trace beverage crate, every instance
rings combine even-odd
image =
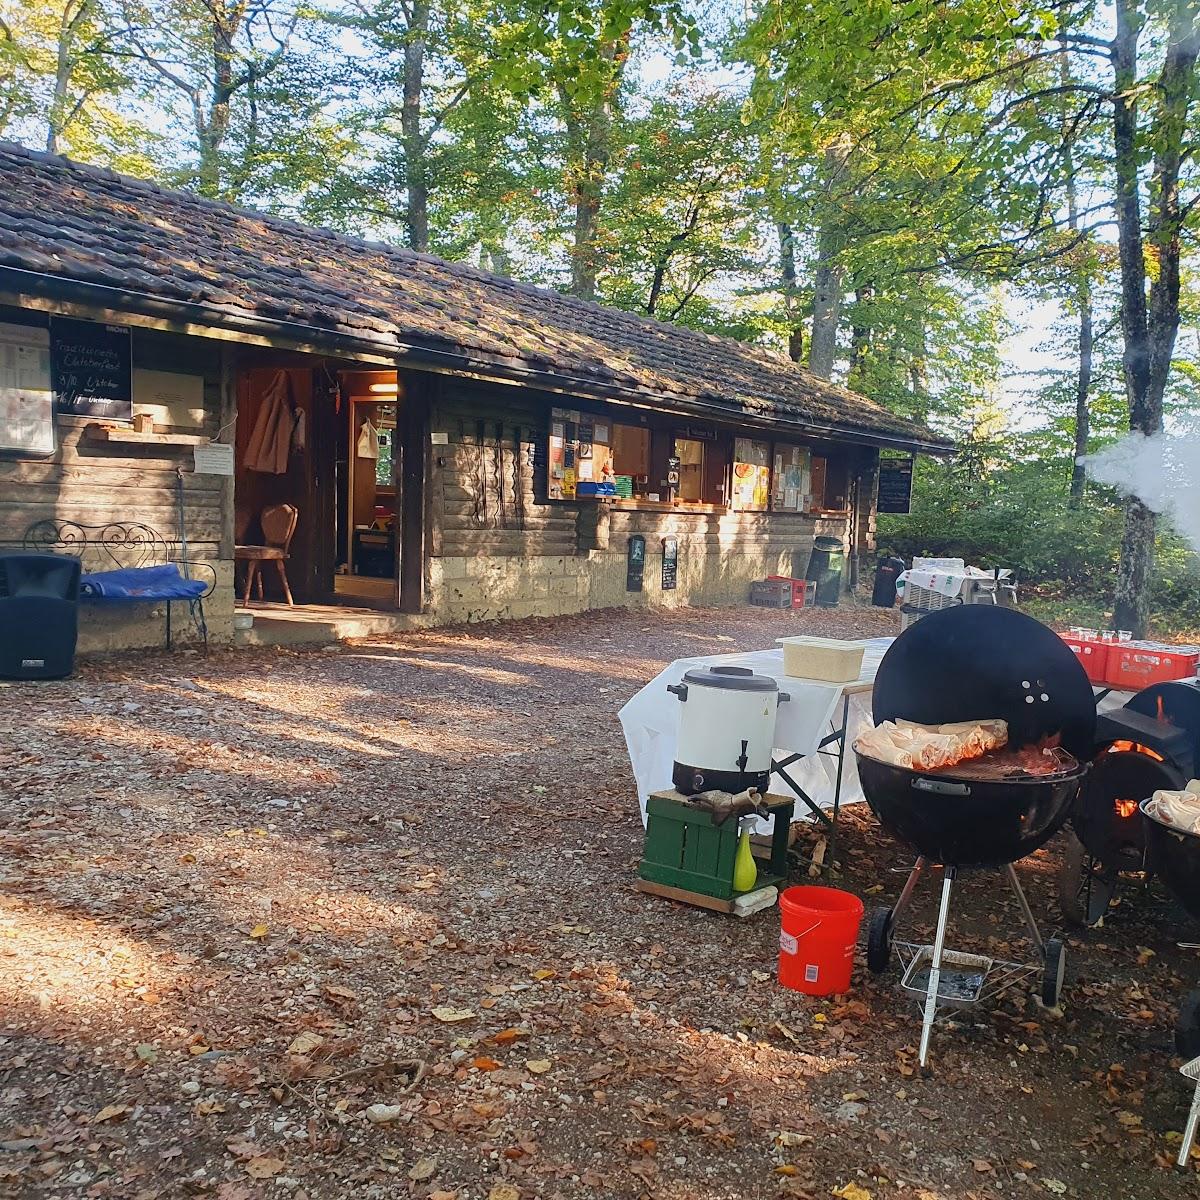
[[[1109,686],[1124,691],[1137,691],[1156,683],[1193,678],[1196,672],[1200,651],[1191,647],[1167,646],[1156,643],[1136,642],[1108,643],[1107,665],[1104,682]]]
[[[1109,664],[1110,650],[1118,648],[1115,644],[1083,638],[1076,635],[1064,633],[1060,635],[1065,644],[1074,652],[1084,669],[1088,679],[1093,683],[1106,684]]]
[[[793,605],[793,591],[790,580],[786,581],[767,579],[752,582],[750,586],[750,604],[756,606],[783,609],[791,609]]]
[[[808,580],[776,575],[768,575],[767,582],[791,584],[791,595],[790,608],[802,608],[807,604],[811,605],[814,597],[808,593]]]

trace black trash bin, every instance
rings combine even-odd
[[[63,678],[73,673],[78,629],[78,602],[81,568],[79,559],[73,556],[44,553],[0,553],[0,677],[27,680]]]
[[[875,571],[872,596],[872,605],[891,609],[894,605],[897,595],[896,581],[899,574],[907,568],[904,560],[894,556],[886,555],[879,560]]]
[[[829,536],[817,536],[811,551],[805,576],[812,586],[815,603],[820,606],[833,607],[839,603],[845,557],[845,552],[842,542],[837,538]]]

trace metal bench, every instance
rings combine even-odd
[[[202,601],[214,591],[218,574],[212,564],[179,557],[179,546],[151,527],[139,522],[111,522],[100,525],[45,519],[31,524],[23,535],[23,549],[72,555],[81,560],[80,599],[84,603],[103,604],[165,603],[165,647],[172,646],[172,601],[186,601],[192,609],[202,641],[207,645],[207,632]]]

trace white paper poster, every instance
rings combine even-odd
[[[51,454],[55,450],[53,393],[51,389],[49,338],[48,329],[0,323],[0,448],[34,454]]]
[[[194,473],[226,476],[234,476],[234,448],[231,444],[213,442],[194,446]]]

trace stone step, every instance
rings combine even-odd
[[[238,614],[253,615],[253,626],[235,629],[234,644],[240,647],[315,644],[326,644],[347,639],[402,633],[431,627],[435,623],[431,616],[332,606],[299,606],[289,610],[281,606],[266,609],[237,609]]]

